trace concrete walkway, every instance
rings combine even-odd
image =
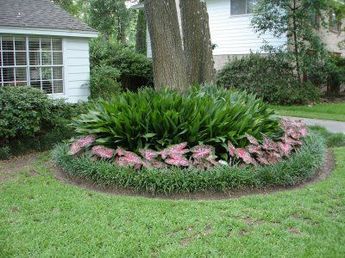
[[[295,120],[302,120],[309,126],[317,125],[318,126],[324,127],[329,131],[333,133],[345,133],[345,122],[335,121],[329,120],[311,119],[306,118],[290,117],[285,117],[287,118]]]

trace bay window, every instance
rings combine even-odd
[[[63,62],[62,39],[49,37],[31,37],[4,35],[0,35],[0,86],[6,86],[10,85],[19,86],[27,85],[41,90],[48,94],[63,93]]]

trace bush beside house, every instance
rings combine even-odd
[[[108,96],[120,90],[127,89],[134,91],[144,86],[153,86],[152,62],[146,56],[138,53],[133,49],[111,39],[107,40],[101,37],[92,41],[90,47],[91,69],[91,97]]]
[[[29,87],[8,87],[0,87],[0,159],[8,158],[9,156],[23,153],[32,150],[46,150],[50,148],[56,143],[60,142],[73,136],[73,131],[70,126],[71,119],[83,112],[86,104],[69,104],[61,100],[50,100],[47,95],[36,89]]]
[[[310,82],[301,82],[297,80],[289,63],[288,63],[278,55],[269,55],[265,56],[258,54],[251,53],[249,56],[234,60],[226,64],[222,70],[217,74],[217,85],[228,88],[232,87],[254,93],[259,97],[270,103],[279,104],[302,104],[310,102],[314,102],[318,100],[320,96],[320,90]]]

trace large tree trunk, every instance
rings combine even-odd
[[[215,73],[209,25],[209,18],[207,10],[206,3],[199,0],[182,0],[180,3],[181,17],[184,51],[186,58],[189,83],[193,84],[212,83],[214,79]]]
[[[143,10],[139,10],[137,22],[136,31],[136,51],[139,53],[146,55],[147,48],[146,41],[146,22],[145,13]]]
[[[145,0],[145,11],[151,39],[153,62],[154,83],[156,89],[167,87],[181,91],[183,91],[188,87],[188,83],[186,69],[186,64],[183,51],[176,6],[175,0]]]

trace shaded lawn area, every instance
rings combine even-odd
[[[340,121],[345,121],[345,103],[321,103],[323,104],[318,104],[311,106],[275,106],[271,106],[272,109],[276,110],[277,114],[287,116],[292,116],[308,118],[320,119],[324,119]]]
[[[0,184],[0,257],[22,256],[45,257],[55,256],[64,257],[76,257],[145,256],[181,256],[192,257],[207,256],[260,257],[264,256],[285,257],[305,256],[310,257],[343,257],[345,250],[345,148],[336,148],[337,169],[327,180],[299,189],[267,195],[250,196],[236,199],[213,201],[162,200],[137,197],[115,196],[95,192],[64,184],[56,180],[47,167],[46,162],[50,157],[43,153],[32,165],[22,169],[19,175],[13,175]]]

